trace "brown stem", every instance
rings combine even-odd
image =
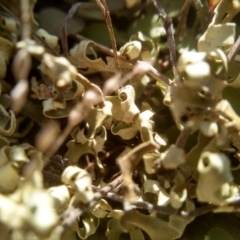
[[[168,17],[168,16],[163,8],[159,3],[157,0],[152,0],[153,3],[159,14],[159,16],[162,20],[167,34],[167,38],[169,47],[170,59],[172,64],[174,76],[177,82],[178,80],[179,82],[179,75],[177,69],[177,62],[176,49],[175,42],[174,38],[173,29],[172,19]]]
[[[107,5],[106,0],[96,0],[97,3],[101,11],[104,16],[107,26],[111,41],[113,51],[114,55],[115,66],[118,71],[120,71],[119,62],[118,63],[117,52],[117,47],[115,38],[112,25],[111,20],[110,14]]]
[[[24,40],[30,38],[31,32],[30,18],[30,13],[29,0],[21,0],[21,13],[22,29],[22,40]]]
[[[72,18],[76,12],[79,8],[86,9],[93,8],[97,8],[97,6],[93,4],[87,3],[75,3],[70,9],[65,19],[62,27],[61,36],[61,41],[63,50],[63,54],[66,56],[68,56],[68,49],[67,32],[67,27],[69,22]]]
[[[235,57],[238,53],[240,49],[240,35],[237,40],[233,46],[228,54],[227,59],[228,57],[228,62],[229,64],[233,62],[231,61],[233,61]]]
[[[176,141],[175,145],[179,148],[184,148],[191,132],[191,129],[189,128],[184,128],[180,133]]]

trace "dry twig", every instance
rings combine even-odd
[[[80,7],[82,9],[97,8],[97,6],[93,4],[87,3],[75,3],[70,9],[65,19],[62,27],[61,36],[61,41],[63,50],[63,54],[66,56],[68,56],[68,48],[67,31],[67,27],[69,22],[72,18],[76,12]]]
[[[167,38],[169,47],[170,58],[172,65],[174,76],[177,82],[178,80],[179,82],[179,75],[177,69],[177,62],[176,49],[175,42],[174,38],[173,29],[172,19],[168,17],[165,11],[161,5],[159,4],[157,0],[152,0],[154,5],[157,10],[159,14],[159,16],[162,20],[167,34]]]
[[[117,47],[115,38],[112,25],[111,20],[110,14],[107,5],[106,0],[96,0],[97,3],[100,9],[104,16],[104,18],[106,22],[110,37],[113,51],[114,55],[115,66],[118,71],[120,71],[120,69],[117,56]]]

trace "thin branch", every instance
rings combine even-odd
[[[176,141],[175,145],[180,148],[184,148],[189,137],[192,130],[190,129],[192,128],[184,128],[180,133]]]
[[[46,157],[51,158],[58,150],[62,145],[67,138],[71,133],[72,130],[74,126],[72,126],[68,124],[62,133],[58,136],[56,140],[53,144],[47,151],[45,154]]]
[[[180,12],[178,20],[178,24],[176,32],[176,35],[179,37],[183,37],[185,35],[187,26],[186,25],[188,15],[189,11],[190,5],[191,0],[185,0],[185,2],[182,7]]]
[[[94,205],[96,201],[102,198],[106,198],[115,201],[119,202],[124,203],[124,197],[114,192],[109,192],[115,190],[122,185],[122,176],[120,176],[114,180],[106,186],[102,188],[99,188],[95,186],[92,186],[94,192],[94,201],[86,205],[79,203],[75,206],[68,208],[62,215],[63,221],[61,225],[57,227],[55,231],[59,234],[63,232],[65,228],[69,227],[74,221],[92,206]],[[136,207],[136,208],[159,212],[159,213],[167,215],[177,215],[183,218],[188,218],[197,217],[201,215],[206,214],[215,210],[219,210],[223,209],[227,206],[232,207],[238,211],[240,203],[240,196],[237,199],[224,206],[219,206],[211,204],[206,205],[189,212],[180,211],[171,207],[165,206],[161,206],[154,204],[149,203],[145,201],[131,201],[131,205]]]
[[[63,52],[65,56],[68,56],[68,50],[67,31],[67,27],[69,22],[72,18],[73,16],[79,8],[86,9],[93,8],[97,8],[97,6],[89,3],[77,3],[73,5],[69,11],[64,21],[61,33],[61,40],[62,44]],[[116,41],[114,36],[113,29],[110,16],[107,5],[105,0],[96,0],[97,3],[99,8],[104,16],[107,26],[110,37],[114,55],[113,53],[115,64],[115,66],[117,70],[120,70],[117,55],[117,50]]]
[[[204,206],[199,208],[196,208],[195,210],[188,212],[183,211],[177,214],[180,216],[184,218],[197,217],[208,213],[213,211],[214,210],[218,208],[218,206],[209,204],[209,205]]]
[[[113,52],[114,52],[114,56],[115,66],[118,71],[120,71],[120,69],[117,56],[117,47],[115,38],[112,25],[111,20],[110,14],[107,5],[106,0],[96,0],[97,3],[100,9],[104,16],[107,26],[111,41]]]
[[[111,49],[101,44],[94,41],[94,46],[100,51],[104,53],[113,57],[114,55],[114,51]],[[79,41],[86,40],[91,41],[91,40],[79,34],[75,34],[77,35],[72,35],[73,37],[74,38]],[[117,51],[116,53],[117,57],[121,60],[128,61],[129,63],[133,63],[132,62],[128,60]]]
[[[157,211],[157,212],[168,215],[177,214],[177,210],[174,209],[170,207],[160,206],[146,202],[147,201],[131,201],[131,205],[132,205],[138,208],[144,209]],[[101,196],[103,197],[115,201],[123,203],[124,201],[124,196],[122,196],[112,192],[106,192],[106,193]],[[97,192],[95,194],[99,192],[103,192],[101,191],[103,190],[96,187],[93,187],[93,190]]]
[[[240,50],[240,35],[237,40],[233,46],[228,54],[227,59],[228,57],[228,63],[231,64],[234,59],[239,52]]]
[[[78,204],[78,205],[74,207],[74,206],[69,207],[62,215],[62,216],[60,217],[64,219],[62,223],[56,227],[55,231],[54,229],[54,234],[55,236],[59,236],[64,232],[66,228],[70,227],[74,221],[80,217],[83,213],[87,211],[87,207],[82,204]]]
[[[15,20],[19,22],[20,22],[19,18],[15,16],[17,15],[13,14],[13,12],[8,9],[5,5],[0,2],[0,4],[1,8],[2,8]]]
[[[207,13],[206,9],[200,0],[192,0],[196,9],[197,13],[200,23],[202,31],[205,31],[206,27],[207,29],[208,24],[206,16],[206,11]]]
[[[22,31],[22,40],[24,40],[30,38],[31,32],[31,28],[30,19],[31,19],[30,15],[30,11],[29,0],[21,0],[21,15]]]
[[[82,9],[97,8],[97,6],[93,4],[87,3],[75,3],[70,9],[64,21],[61,32],[61,41],[63,50],[63,54],[66,56],[68,56],[68,48],[67,31],[67,27],[69,22],[72,18],[78,9],[80,8]]]
[[[218,210],[218,212],[227,207],[233,207],[233,211],[239,212],[240,204],[240,198],[238,197],[235,201],[231,202],[230,203],[223,206],[219,206],[211,204],[206,205],[202,207],[197,208],[190,212],[180,211],[170,207],[164,206],[160,206],[146,202],[147,201],[136,201],[131,202],[131,205],[136,206],[134,207],[139,208],[149,210],[153,210],[160,213],[168,215],[177,215],[181,217],[186,218],[196,217]],[[104,197],[118,202],[124,202],[124,197],[117,194],[115,193],[110,192],[106,193]],[[97,191],[96,188],[93,190]]]
[[[174,83],[170,79],[158,71],[150,64],[146,62],[141,61],[137,61],[135,66],[133,65],[132,65],[133,69],[132,71],[122,77],[118,75],[115,80],[116,84],[114,84],[116,88],[121,86],[136,75],[140,73],[140,72],[144,72],[160,83],[166,87],[171,85]],[[107,47],[96,42],[93,43],[95,43],[95,47],[100,51],[108,55],[113,56],[114,56],[113,50],[108,48]],[[132,62],[127,59],[118,52],[117,51],[117,56],[119,59],[129,63],[130,64],[134,64]],[[75,39],[80,40],[91,40],[87,38],[78,34],[74,35]],[[121,80],[120,84],[119,82],[120,78]]]
[[[172,19],[168,17],[165,11],[162,6],[161,6],[157,0],[152,0],[153,3],[159,14],[159,16],[162,20],[166,31],[168,43],[169,48],[170,58],[172,65],[174,76],[177,82],[178,80],[179,82],[179,75],[177,69],[177,62],[176,49],[175,42],[174,38],[173,29]]]
[[[232,208],[232,211],[230,212],[239,212],[240,206],[240,196],[238,196],[232,201],[231,201],[227,204],[220,206],[215,205],[213,204],[209,204],[202,207],[201,207],[189,212],[185,212],[183,211],[178,214],[179,216],[184,217],[196,217],[213,211],[217,212],[221,212],[221,208],[224,213],[225,208],[228,207]]]
[[[95,202],[103,197],[111,196],[116,201],[120,200],[119,201],[122,202],[121,197],[122,199],[122,197],[114,193],[109,193],[109,191],[119,189],[120,186],[121,188],[122,182],[122,176],[119,176],[106,186],[100,189],[100,188],[93,186],[92,187],[95,192],[94,195],[94,201],[90,202],[89,204],[85,204],[79,203],[75,206],[72,206],[65,211],[60,217],[64,219],[62,223],[55,229],[55,233],[59,235],[59,234],[63,233],[66,228],[70,226],[77,219],[92,206],[96,203]]]
[[[99,94],[100,90],[96,87],[95,89],[93,85],[93,87],[86,91],[83,98],[81,102],[78,102],[75,106],[70,112],[68,118],[68,123],[62,133],[58,136],[56,140],[53,144],[47,151],[45,155],[49,158],[55,154],[70,134],[74,127],[82,122],[88,114],[93,105],[98,104],[102,104],[104,100],[101,91],[101,94]]]
[[[92,186],[93,190],[96,192],[94,196],[94,200],[98,200],[103,197],[107,195],[108,192],[112,191],[114,193],[120,192],[119,191],[122,186],[123,182],[122,175],[120,175],[111,182],[104,187],[103,188],[99,188],[94,186]]]
[[[137,64],[133,67],[132,71],[131,71],[123,76],[122,76],[119,74],[117,74],[111,78],[107,80],[105,84],[104,85],[103,91],[104,95],[108,95],[115,91],[125,84],[128,81],[134,78],[136,75],[141,74],[148,74],[158,81],[163,85],[166,87],[172,84],[172,81],[168,79],[168,78],[161,74],[153,67],[147,62],[141,61],[137,61]]]

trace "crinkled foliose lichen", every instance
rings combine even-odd
[[[69,240],[102,238],[111,240],[120,239],[150,239],[154,240],[195,239],[186,226],[198,224],[198,216],[208,211],[225,212],[238,211],[239,197],[240,117],[234,94],[239,92],[239,58],[235,36],[239,28],[234,17],[240,12],[240,3],[236,0],[206,1],[207,5],[197,0],[193,1],[197,11],[194,17],[189,14],[190,1],[160,1],[167,13],[179,25],[175,35],[166,29],[171,21],[166,22],[158,21],[154,4],[144,5],[144,1],[118,1],[112,5],[111,1],[96,0],[98,7],[75,1],[61,0],[59,6],[50,7],[42,1],[30,0],[4,1],[0,3],[0,212],[0,240],[10,239],[17,240]],[[213,222],[207,230],[199,226],[199,240],[219,232]],[[222,231],[229,240],[236,235],[228,226]],[[178,58],[175,63],[173,36],[176,40]],[[109,44],[109,30],[113,51],[99,43]],[[188,25],[191,20],[199,30],[195,31]],[[205,16],[207,12],[213,14],[210,23]],[[115,49],[113,29],[119,51]],[[111,24],[109,12],[114,16]],[[68,6],[71,11],[63,13]],[[169,54],[166,47],[167,42],[170,50]],[[99,8],[104,14],[100,15]]]

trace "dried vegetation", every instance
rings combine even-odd
[[[240,86],[239,63],[240,38],[235,38],[239,31],[240,0],[205,1],[195,0],[162,1],[132,0],[102,0],[79,2],[72,0],[51,1],[21,0],[0,0],[0,187],[0,239],[27,240],[123,239],[154,240],[195,239],[208,240],[221,239],[228,240],[239,239],[240,179],[240,125],[239,90]],[[224,223],[219,218],[227,219]]]

